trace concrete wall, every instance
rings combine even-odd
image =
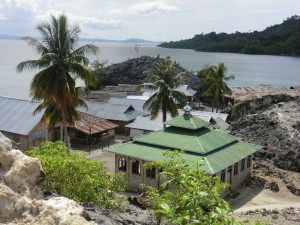
[[[137,129],[131,128],[130,131],[130,137],[134,137],[133,138],[144,134],[144,130]]]
[[[146,168],[142,167],[148,161],[139,160],[141,167],[141,174],[132,174],[132,164],[136,159],[116,154],[115,157],[115,172],[122,172],[118,168],[119,159],[123,157],[126,161],[126,172],[124,171],[126,174],[125,178],[128,183],[128,190],[133,191],[138,191],[140,188],[140,184],[143,184],[157,188],[163,181],[161,177],[158,177],[158,170],[156,167],[156,174],[155,179],[146,177]],[[247,158],[245,158],[244,170],[241,171],[242,160],[236,164],[238,165],[237,169],[237,174],[234,174],[234,165],[231,166],[232,170],[231,175],[231,180],[230,175],[229,168],[225,168],[225,183],[231,184],[231,189],[236,190],[241,184],[243,182],[249,178],[251,174],[252,162],[252,157],[251,159],[251,163],[250,167],[247,167]],[[216,174],[221,180],[221,172]]]
[[[48,140],[48,130],[47,126],[45,122],[39,122],[32,130],[28,135],[22,135],[14,133],[3,131],[2,132],[5,136],[12,140],[16,143],[18,143],[13,146],[16,149],[25,150],[35,146],[37,146],[42,142],[46,140]]]
[[[230,167],[225,169],[225,183],[227,183],[231,185],[231,188],[232,190],[236,190],[241,184],[243,182],[249,178],[251,174],[252,162],[252,157],[251,159],[251,163],[250,167],[247,167],[247,158],[245,158],[244,170],[242,172],[241,170],[242,160],[237,163],[238,167],[238,173],[236,174],[234,174],[234,165],[231,166],[231,174],[230,171]],[[216,174],[220,179],[221,181],[221,175],[222,171]],[[230,178],[231,175],[231,180]]]

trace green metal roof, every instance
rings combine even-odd
[[[260,146],[247,143],[243,142],[237,142],[219,151],[207,154],[201,155],[194,154],[190,152],[183,152],[183,157],[186,161],[188,163],[192,165],[198,159],[203,159],[205,164],[200,168],[209,174],[215,174],[247,157],[257,151],[261,148]],[[165,149],[160,147],[142,144],[140,143],[131,142],[121,145],[119,145],[113,148],[108,149],[108,151],[118,154],[135,158],[148,161],[161,160],[163,159],[163,151],[167,149]]]
[[[166,129],[140,136],[134,139],[135,143],[136,142],[155,145],[164,147],[165,148],[171,148],[179,150],[191,151],[191,152],[204,154],[222,147],[238,140],[238,138],[226,133],[216,130],[212,130],[208,128],[204,128],[196,130],[188,130],[180,128],[172,127],[166,128]]]
[[[206,127],[210,125],[210,123],[203,120],[198,117],[192,115],[188,113],[183,114],[183,115],[176,117],[173,119],[167,122],[166,123],[166,124],[174,127],[178,127],[187,129],[196,130],[200,128]]]
[[[167,123],[170,127],[135,138],[133,142],[128,143],[108,149],[108,151],[123,155],[148,161],[161,160],[163,157],[163,150],[184,150],[183,156],[187,163],[192,164],[198,158],[204,158],[204,164],[201,168],[209,174],[213,174],[217,173],[243,159],[261,149],[261,146],[244,142],[239,138],[229,134],[228,132],[221,129],[215,129],[206,122],[189,114],[185,114],[175,118]]]

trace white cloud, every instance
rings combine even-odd
[[[128,8],[134,12],[141,13],[149,13],[161,11],[164,12],[174,12],[179,10],[179,8],[175,6],[171,5],[169,5],[166,3],[162,1],[155,1],[151,2],[145,2],[136,4]]]
[[[16,7],[21,9],[25,11],[32,12],[38,12],[38,11],[40,8],[38,1],[39,0],[0,0],[0,5],[8,7]]]
[[[126,8],[120,9],[115,9],[109,12],[111,13],[108,14],[117,15],[125,15],[144,14],[148,14],[160,12],[175,12],[180,10],[180,8],[176,6],[172,5],[170,5],[162,1],[151,1],[149,2],[144,2],[135,4]]]
[[[67,16],[71,23],[74,23],[80,25],[78,26],[84,25],[84,26],[96,29],[104,29],[102,30],[109,29],[121,29],[126,27],[127,26],[125,22],[121,20],[107,19],[98,18],[89,16],[80,16],[69,13],[65,13],[66,17]],[[37,20],[40,21],[50,18],[50,14],[51,15],[57,16],[64,12],[54,10],[50,10],[45,13],[41,14],[37,16]]]

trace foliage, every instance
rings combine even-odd
[[[218,66],[211,65],[199,71],[198,72],[198,76],[202,83],[203,84],[201,92],[202,95],[209,96],[213,97],[216,100],[217,104],[217,112],[218,110],[218,104],[221,98],[226,94],[231,95],[232,93],[226,82],[236,78],[232,75],[228,76],[226,76],[227,68],[224,64],[225,63],[221,63],[220,62]]]
[[[79,99],[78,92],[75,80],[79,78],[89,85],[94,84],[94,78],[87,67],[89,59],[84,55],[92,53],[96,54],[98,48],[90,44],[84,45],[77,48],[80,29],[77,25],[70,27],[66,16],[62,14],[57,17],[51,16],[50,22],[42,22],[36,28],[41,35],[41,39],[37,39],[30,37],[21,38],[41,56],[38,59],[21,62],[17,67],[17,71],[21,72],[25,69],[35,69],[39,70],[32,80],[30,88],[30,94],[33,100],[41,101],[42,102],[36,111],[46,110],[44,116],[48,121],[52,121],[51,126],[57,122],[62,122],[64,130],[64,140],[67,146],[69,146],[67,134],[67,122],[72,122],[76,119],[78,115],[75,109],[77,105],[84,105],[83,101]]]
[[[279,54],[300,55],[300,16],[295,16],[285,19],[282,24],[271,26],[260,32],[256,31],[244,33],[236,32],[231,34],[223,33],[218,33],[213,32],[206,34],[199,34],[194,36],[194,38],[174,42],[164,43],[160,45],[161,47],[176,48],[182,48],[193,49],[198,51],[219,52],[230,52],[252,54]]]
[[[118,208],[121,200],[114,192],[123,192],[125,187],[124,179],[122,174],[108,174],[105,170],[102,162],[95,162],[88,159],[85,156],[68,150],[62,142],[43,142],[40,146],[28,151],[27,154],[32,157],[39,158],[46,176],[44,184],[45,189],[74,200],[80,203],[93,203],[102,207],[114,209]]]
[[[166,115],[168,111],[171,115],[173,117],[178,115],[177,105],[182,108],[186,103],[187,98],[184,93],[174,90],[181,85],[182,73],[177,74],[175,68],[174,63],[168,58],[164,60],[155,64],[155,71],[151,71],[147,70],[145,72],[151,81],[151,83],[142,85],[145,90],[154,92],[144,104],[143,108],[149,110],[150,110],[150,119],[156,119],[161,109],[163,116],[163,122],[167,121],[166,120]]]
[[[96,85],[93,87],[94,86],[89,86],[90,89],[98,90],[102,88],[106,85],[106,82],[108,78],[108,73],[106,68],[104,67],[107,65],[108,61],[107,60],[101,61],[97,60],[92,63],[91,64],[90,70],[92,71],[93,76],[94,76],[96,81]]]
[[[160,176],[165,180],[160,186],[159,190],[148,186],[146,193],[151,207],[157,219],[157,224],[160,224],[163,219],[164,219],[173,224],[214,224],[218,225],[227,224],[238,224],[233,217],[228,216],[228,214],[231,210],[229,204],[221,197],[222,191],[228,186],[225,184],[220,182],[218,177],[209,176],[203,171],[199,169],[201,165],[201,161],[195,162],[195,166],[189,166],[178,152],[164,152],[164,160],[150,163],[146,165],[147,168],[158,167],[161,171]],[[169,190],[168,191],[168,187],[173,189]]]

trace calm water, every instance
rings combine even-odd
[[[182,66],[190,70],[196,71],[201,69],[207,64],[217,64],[223,61],[228,68],[228,74],[237,76],[235,80],[230,82],[230,86],[253,86],[261,84],[295,85],[300,85],[300,57],[276,56],[254,55],[249,55],[226,53],[216,53],[196,52],[191,50],[175,49],[169,49],[159,48],[152,44],[141,44],[139,55],[147,55],[156,57],[158,54],[162,57],[170,56],[172,60],[176,61]],[[22,41],[0,40],[0,96],[5,96],[17,98],[28,99],[30,82],[36,71],[28,71],[18,74],[15,69],[18,63],[25,60],[38,58],[37,56],[31,48],[30,48]],[[91,61],[98,59],[101,60],[108,60],[109,64],[118,63],[137,56],[133,48],[135,44],[129,43],[93,43],[100,47],[100,53],[96,56],[89,57]]]

